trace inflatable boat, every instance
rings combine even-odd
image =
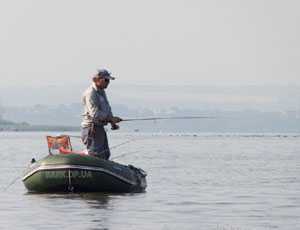
[[[78,152],[68,151],[64,148],[60,150],[61,154],[51,154],[38,161],[32,160],[22,179],[25,186],[30,192],[40,192],[44,193],[57,192],[111,192],[116,193],[141,192],[145,190],[147,185],[146,180],[146,172],[131,165],[124,165],[108,160]]]

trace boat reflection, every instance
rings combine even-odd
[[[84,227],[81,229],[95,229],[108,230],[111,226],[115,226],[114,220],[116,214],[120,210],[115,210],[118,205],[128,198],[130,199],[136,196],[140,196],[144,193],[130,193],[132,194],[124,193],[113,194],[111,193],[58,193],[54,194],[40,193],[25,193],[26,198],[29,198],[29,203],[39,204],[40,211],[45,214],[51,212],[51,216],[53,216],[53,219],[57,218],[61,218],[62,214],[67,220],[72,222],[76,225]]]

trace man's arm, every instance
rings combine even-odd
[[[86,102],[87,109],[89,114],[95,122],[99,121],[106,122],[110,119],[109,114],[107,114],[104,112],[100,110],[100,106],[97,101],[97,97],[95,93],[93,92],[89,92],[86,96],[85,102]]]
[[[112,129],[112,130],[116,130],[119,129],[119,126],[116,124],[122,121],[122,119],[118,117],[116,117],[113,115],[111,107],[109,102],[107,98],[106,92],[104,90],[103,95],[106,101],[107,105],[109,108],[109,113],[108,117],[107,122],[111,123]]]

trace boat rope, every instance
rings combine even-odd
[[[28,167],[24,166],[14,166],[10,167],[1,167],[1,169],[25,169]]]
[[[69,168],[68,173],[68,182],[69,182],[68,186],[68,190],[69,192],[73,192],[74,191],[74,187],[72,186],[71,179],[71,171]]]
[[[22,178],[22,175],[19,175],[13,179],[7,186],[3,187],[1,191],[4,192],[6,191],[12,186],[20,179]]]

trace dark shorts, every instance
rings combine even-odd
[[[91,127],[82,128],[81,131],[81,138],[85,146],[87,147],[88,153],[104,159],[109,159],[110,155],[110,149],[109,151],[108,141],[107,137],[106,132],[103,126],[94,126],[94,132],[92,132]]]

